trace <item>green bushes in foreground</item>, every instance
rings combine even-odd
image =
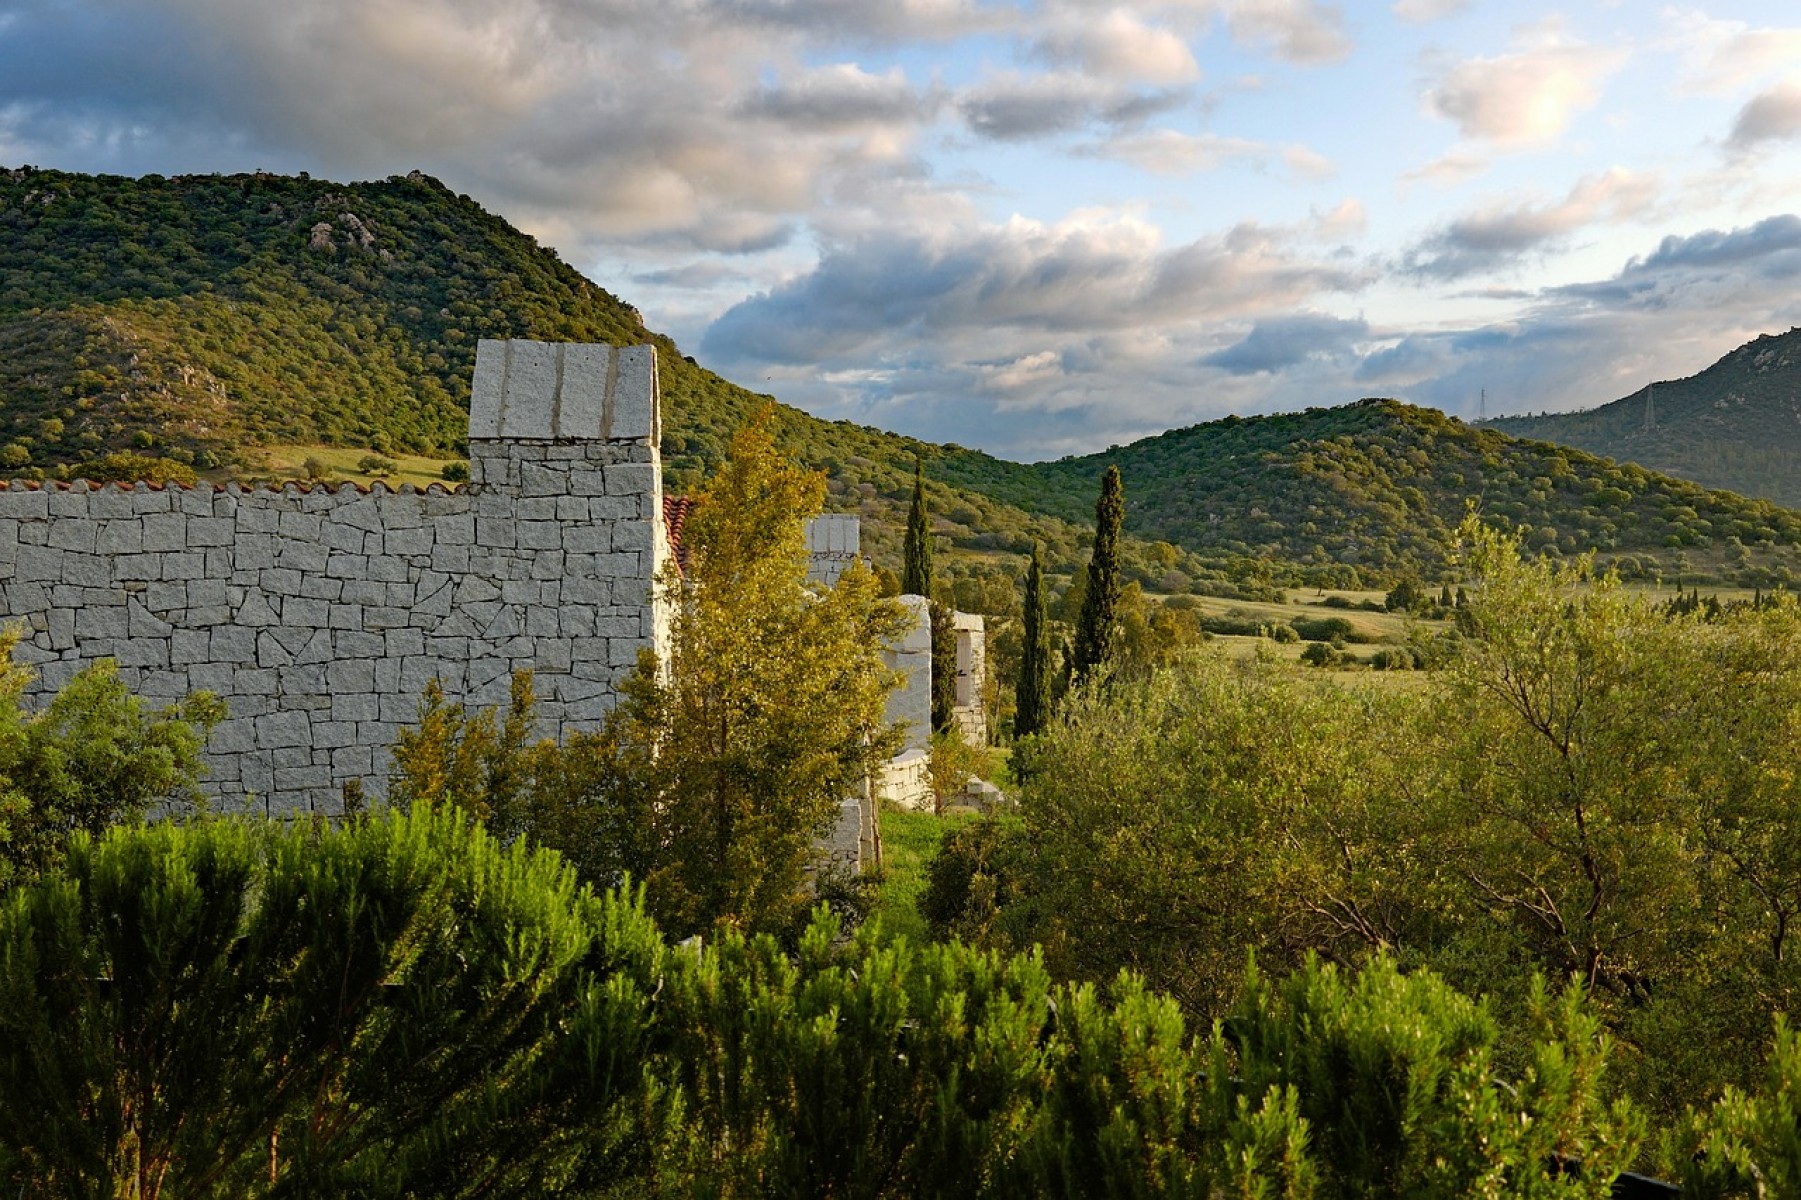
[[[822,915],[791,953],[771,938],[726,933],[707,945],[668,946],[631,896],[580,890],[556,855],[499,844],[457,812],[420,809],[335,830],[230,822],[126,828],[75,840],[63,868],[0,899],[0,1182],[7,1196],[271,1197],[296,1195],[1113,1196],[1277,1197],[1600,1196],[1639,1150],[1640,1118],[1608,1098],[1606,1041],[1578,992],[1540,996],[1523,1072],[1504,1079],[1495,1065],[1496,1022],[1427,971],[1405,975],[1383,957],[1355,975],[1313,962],[1279,983],[1252,972],[1232,1016],[1199,1035],[1185,1028],[1178,1005],[1126,974],[1107,987],[1053,985],[1037,957],[852,938]],[[1751,1195],[1749,1181],[1792,1179],[1801,1055],[1785,1032],[1765,1094],[1736,1094],[1689,1126],[1710,1196]]]

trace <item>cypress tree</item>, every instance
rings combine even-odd
[[[1051,701],[1050,658],[1040,545],[1035,541],[1025,587],[1022,658],[1017,687],[1017,700],[1014,730],[1016,738],[1030,736],[1043,728],[1048,719]]]
[[[923,485],[923,459],[916,459],[916,479],[904,542],[901,587],[903,593],[930,597],[931,593],[932,563],[932,546]]]
[[[1096,510],[1096,537],[1087,576],[1087,588],[1077,625],[1071,677],[1079,681],[1104,661],[1111,643],[1121,586],[1119,575],[1118,542],[1124,512],[1123,489],[1118,468],[1110,465],[1104,475]]]
[[[957,651],[953,608],[933,599],[929,604],[929,625],[931,648],[931,720],[934,732],[944,732],[952,727],[957,697]]]

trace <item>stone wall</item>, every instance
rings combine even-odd
[[[986,700],[987,670],[984,618],[978,614],[959,612],[953,614],[957,677],[952,718],[963,740],[972,746],[986,746],[989,740],[988,717]]]
[[[224,804],[337,812],[343,786],[353,778],[379,794],[389,771],[388,748],[434,677],[452,698],[473,704],[504,703],[513,670],[534,670],[541,732],[554,737],[598,724],[642,649],[660,644],[666,624],[653,602],[650,580],[668,552],[662,529],[654,350],[483,341],[472,396],[470,485],[458,491],[288,485],[280,488],[0,484],[0,616],[26,627],[18,656],[38,669],[37,693],[52,693],[82,666],[111,656],[128,688],[156,702],[207,689],[226,699],[230,715],[208,742],[209,785]]]

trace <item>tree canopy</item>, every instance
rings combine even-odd
[[[864,796],[873,771],[898,745],[898,733],[884,722],[885,699],[896,678],[882,663],[881,648],[899,636],[905,617],[898,603],[878,597],[874,575],[857,564],[829,588],[809,584],[804,522],[818,510],[824,482],[778,450],[767,415],[745,425],[684,527],[690,562],[685,573],[672,562],[658,582],[659,601],[673,613],[667,661],[648,655],[622,683],[620,703],[602,729],[555,744],[530,742],[530,685],[518,682],[509,714],[467,713],[432,694],[395,751],[398,799],[464,803],[511,837],[525,832],[566,851],[598,884],[611,884],[628,873],[647,882],[650,908],[668,929],[691,932],[722,923],[753,930],[791,929],[804,913],[818,839],[838,821],[844,801]]]

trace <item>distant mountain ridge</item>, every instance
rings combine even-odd
[[[1488,427],[1516,436],[1559,442],[1744,495],[1770,499],[1789,506],[1801,505],[1801,328],[1761,337],[1733,350],[1701,372],[1680,380],[1661,381],[1598,408],[1579,412],[1505,417],[1488,422]]]
[[[257,445],[313,442],[450,456],[460,450],[475,343],[484,336],[657,345],[662,367],[666,486],[689,491],[720,458],[732,431],[769,400],[708,372],[664,336],[645,329],[636,310],[479,205],[419,173],[354,185],[266,174],[129,179],[24,168],[0,171],[0,471],[70,477],[107,452],[165,456],[219,475],[258,471]],[[1390,400],[1178,429],[1108,453],[1025,465],[777,407],[789,448],[828,475],[829,508],[863,516],[866,549],[893,566],[916,459],[924,461],[934,518],[951,572],[1012,572],[1037,540],[1058,573],[1080,569],[1100,470],[1117,461],[1126,479],[1128,572],[1151,587],[1226,591],[1305,581],[1382,585],[1404,575],[1441,574],[1451,532],[1472,499],[1485,513],[1526,528],[1529,544],[1562,554],[1591,549],[1637,573],[1776,581],[1801,573],[1801,514],[1540,443],[1522,442]]]
[[[1801,514],[1766,501],[1748,499],[1563,446],[1515,438],[1396,400],[1366,399],[1350,405],[1256,418],[1232,417],[1151,437],[1104,454],[1015,468],[996,479],[966,477],[946,463],[946,477],[1031,509],[1075,518],[1087,481],[1108,461],[1119,465],[1128,487],[1128,528],[1141,537],[1212,549],[1242,562],[1273,559],[1299,564],[1328,579],[1339,566],[1338,578],[1347,583],[1434,571],[1469,507],[1521,530],[1528,548],[1565,555],[1589,552],[1632,577],[1705,575],[1765,583],[1789,577],[1801,537]]]

